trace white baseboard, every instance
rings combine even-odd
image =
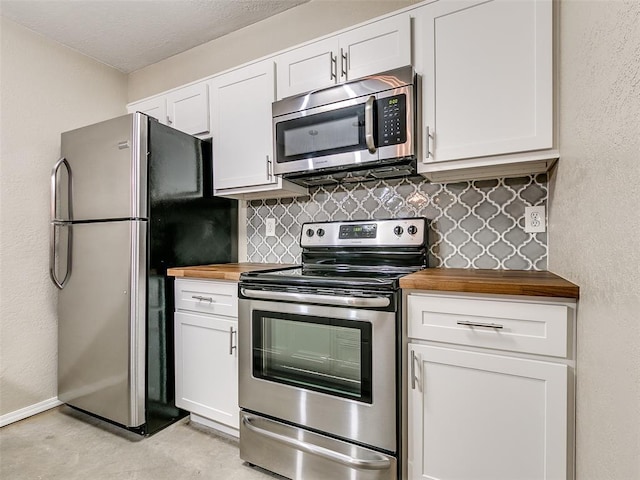
[[[63,404],[56,396],[51,398],[30,406],[14,411],[4,415],[0,416],[0,428],[15,422],[29,417]]]

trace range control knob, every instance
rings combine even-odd
[[[414,235],[416,234],[418,230],[416,226],[414,225],[410,225],[407,230],[410,235]]]
[[[306,230],[306,233],[307,237],[313,237],[314,233],[314,231],[310,228]]]
[[[325,233],[324,229],[320,228],[319,229],[318,228],[316,232],[318,236],[319,237],[323,237]]]
[[[400,225],[396,225],[398,226],[394,227],[394,230],[393,230],[396,236],[401,236],[404,231],[402,227]]]

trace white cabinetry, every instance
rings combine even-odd
[[[175,284],[176,310],[174,322],[175,330],[176,400],[176,405],[190,412],[192,420],[201,423],[238,437],[239,419],[237,373],[237,282],[205,280],[177,279]]]
[[[127,109],[128,113],[140,112],[145,114],[158,120],[160,123],[167,124],[167,108],[165,95],[153,97],[148,99],[133,103],[128,105]]]
[[[162,123],[189,134],[204,137],[210,133],[209,112],[209,84],[205,81],[179,88],[157,96],[127,105],[129,113],[139,111],[157,119]]]
[[[483,178],[501,175],[544,172],[559,155],[554,147],[553,73],[553,6],[551,0],[459,0],[441,1],[422,6],[411,13],[415,18],[415,69],[422,77],[422,129],[423,149],[418,171],[433,181]]]
[[[217,76],[212,79],[212,94],[211,109],[214,176],[214,190],[216,195],[244,199],[285,196],[295,196],[307,194],[307,189],[290,183],[273,173],[272,118],[271,105],[275,97],[274,68],[273,60],[268,59]]]
[[[565,480],[573,477],[573,391],[575,302],[569,300],[545,299],[535,300],[493,295],[471,297],[460,294],[437,294],[412,292],[407,295],[409,351],[408,368],[408,479],[502,480],[525,479]]]
[[[377,21],[316,42],[311,43],[284,53],[276,57],[277,69],[277,99],[331,86],[335,84],[411,64],[411,41],[410,16],[406,13]]]

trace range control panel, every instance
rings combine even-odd
[[[376,246],[410,247],[421,246],[425,244],[427,236],[427,219],[422,217],[413,218],[378,220],[349,221],[307,223],[303,224],[300,242],[300,247],[321,247]]]

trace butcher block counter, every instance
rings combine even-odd
[[[536,296],[570,298],[578,299],[580,287],[550,272],[544,271],[496,270],[461,269],[449,268],[429,268],[400,278],[400,287],[405,289],[490,294]]]
[[[168,276],[191,278],[206,279],[239,281],[241,273],[255,271],[266,270],[278,268],[292,267],[296,265],[283,264],[251,263],[231,263],[227,264],[217,264],[171,268],[166,271]]]
[[[578,299],[580,287],[550,272],[544,271],[492,270],[441,268],[428,268],[400,278],[400,287],[404,289],[469,293],[536,296],[567,298]],[[230,263],[170,268],[167,272],[168,276],[191,278],[238,281],[242,272],[266,270],[296,266],[288,264],[244,263]]]

